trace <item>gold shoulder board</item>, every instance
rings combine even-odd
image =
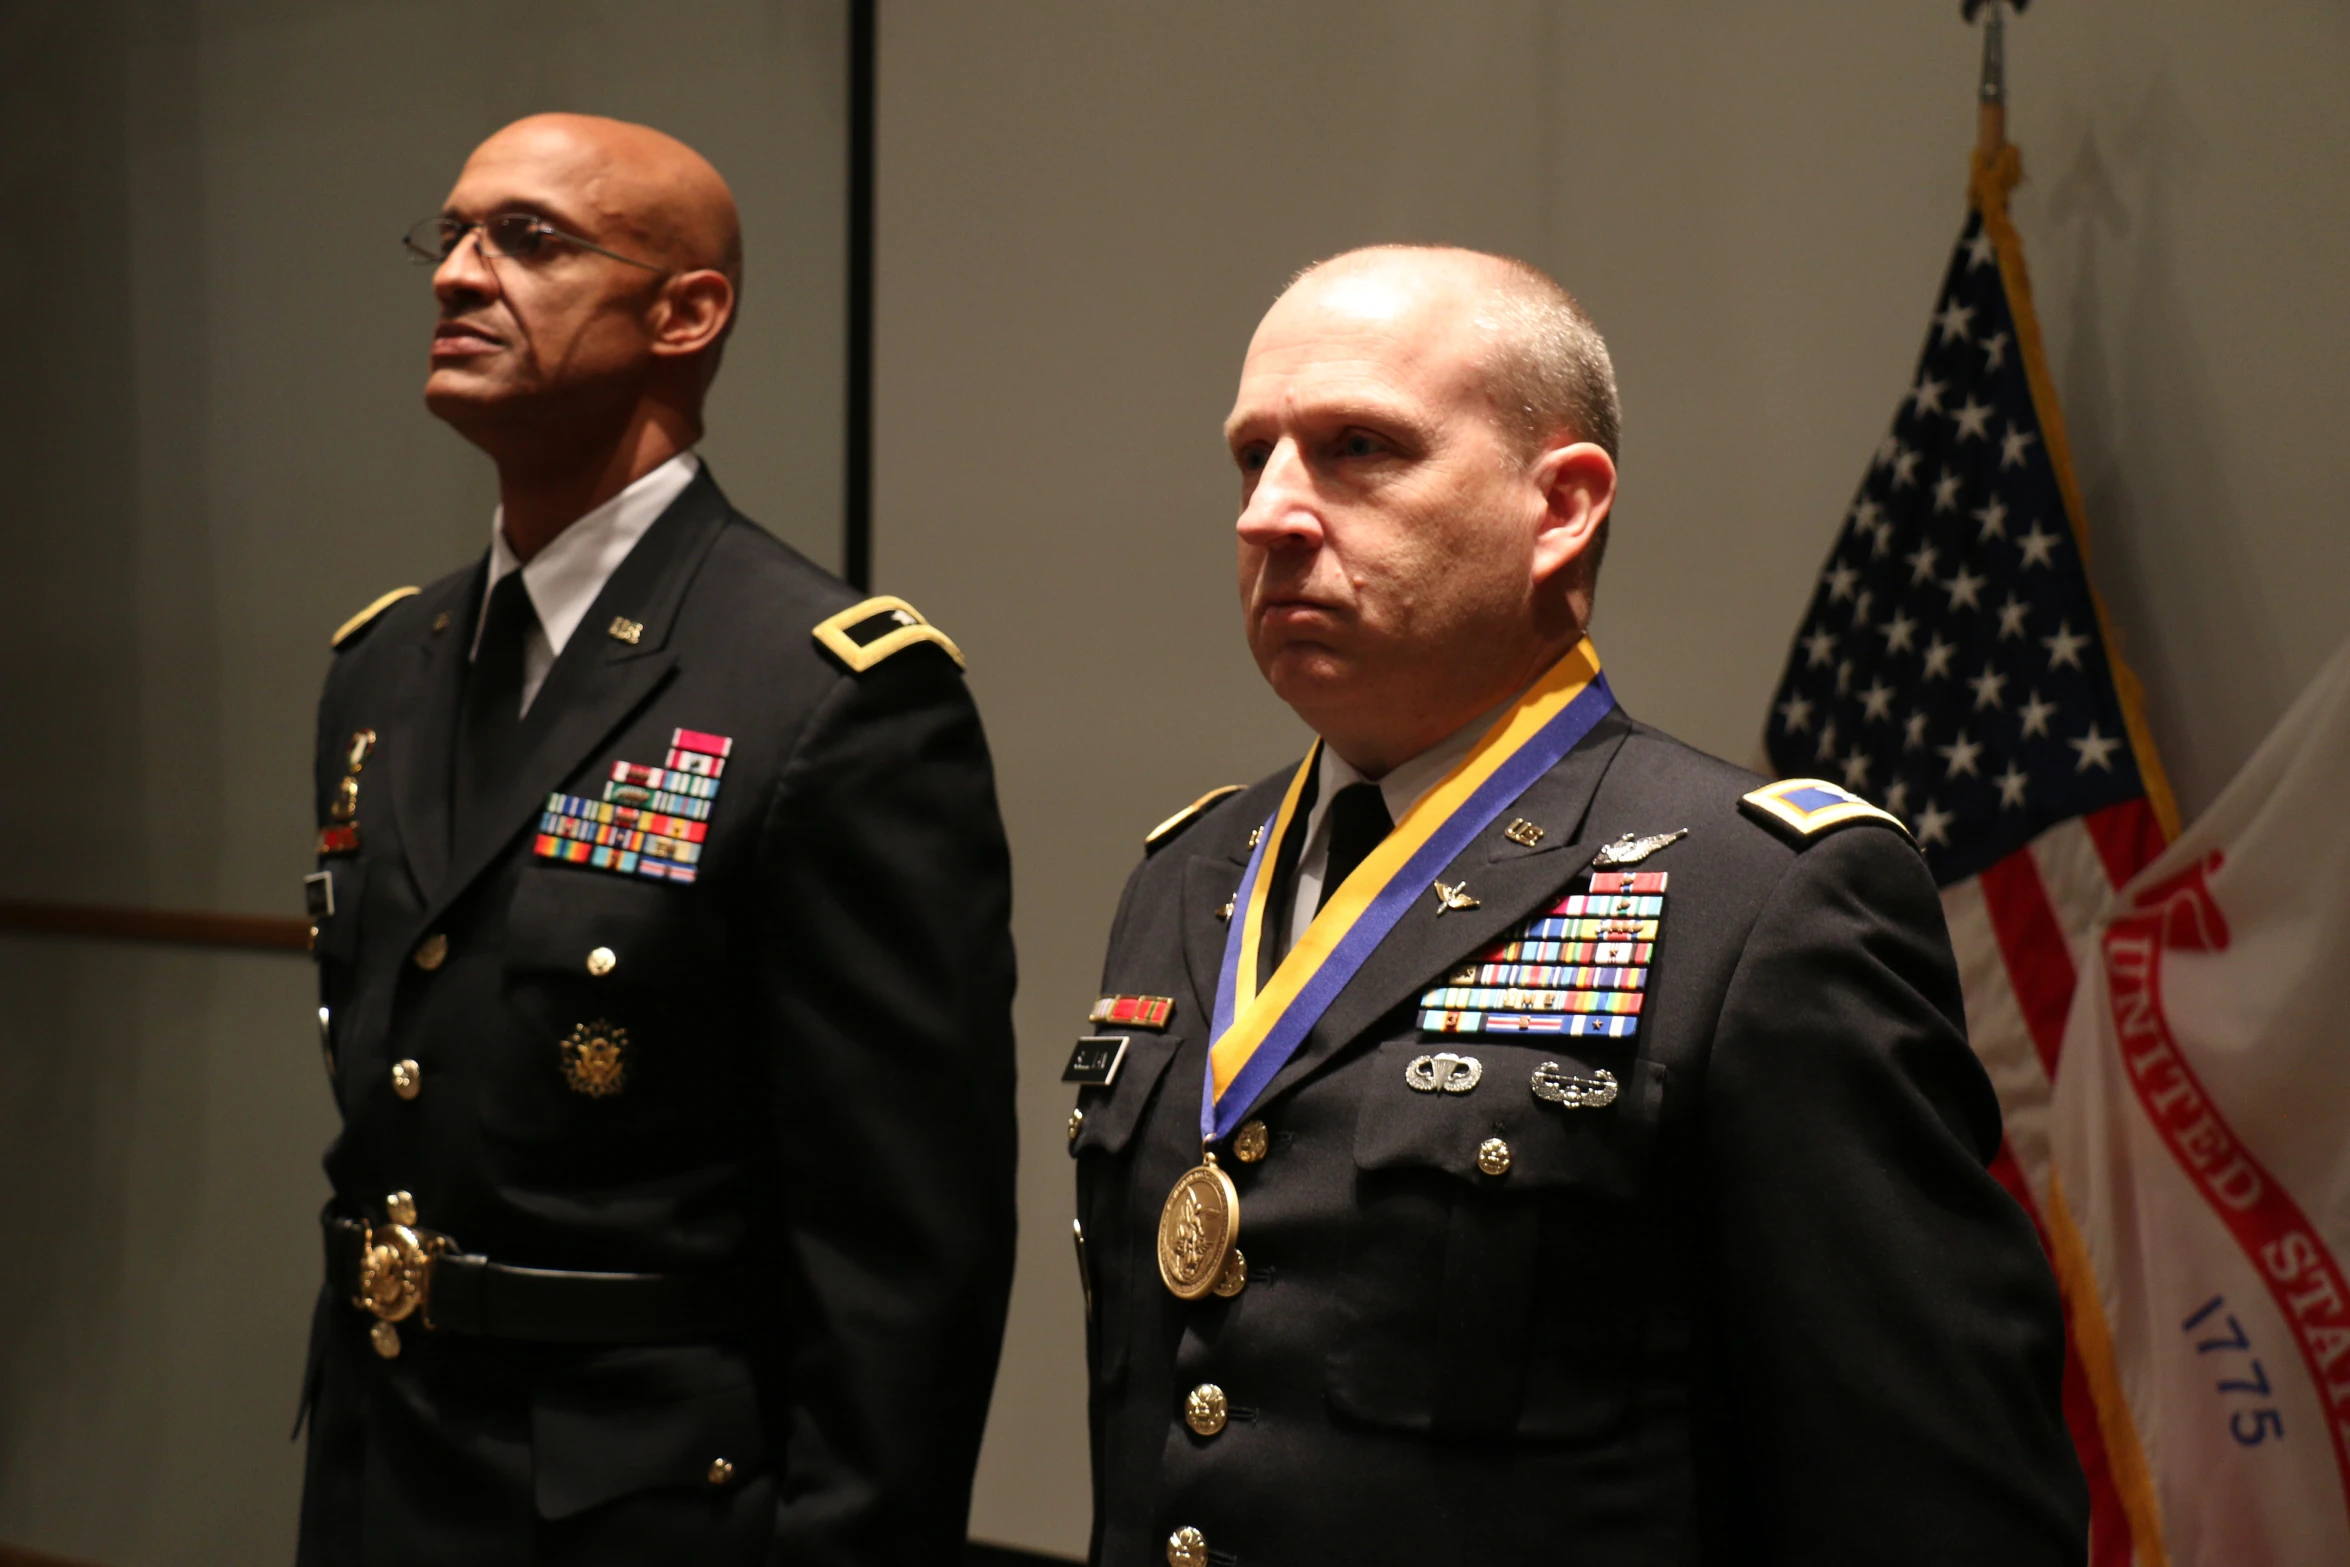
[[[417,595],[421,590],[415,586],[406,586],[387,592],[370,603],[346,621],[334,632],[330,642],[332,648],[338,650],[364,632],[380,614],[394,604],[407,597]]]
[[[907,647],[926,641],[942,648],[961,668],[966,663],[955,643],[942,631],[925,620],[910,604],[895,596],[881,595],[866,600],[819,623],[813,630],[814,638],[854,671],[862,672]]]
[[[1799,778],[1781,780],[1741,796],[1742,807],[1757,819],[1784,832],[1800,844],[1853,822],[1873,821],[1888,825],[1909,839],[1909,830],[1899,819],[1837,785],[1819,779]]]
[[[1210,806],[1227,796],[1242,791],[1242,785],[1228,785],[1211,790],[1155,826],[1145,837],[1146,852],[1154,852],[1182,832]]]

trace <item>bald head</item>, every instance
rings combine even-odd
[[[478,174],[519,187],[537,183],[576,207],[602,231],[629,240],[632,253],[676,271],[718,270],[740,291],[742,254],[739,220],[732,192],[713,164],[685,143],[651,127],[599,116],[550,112],[526,117],[492,134],[468,159],[463,180]]]

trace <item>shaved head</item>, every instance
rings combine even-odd
[[[466,173],[527,170],[532,178],[556,183],[609,234],[624,237],[636,247],[629,252],[681,272],[707,268],[722,272],[740,293],[742,260],[740,225],[733,194],[715,166],[684,142],[651,127],[606,117],[548,112],[516,120],[484,141],[467,160]]]

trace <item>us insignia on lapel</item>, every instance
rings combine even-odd
[[[1588,876],[1585,890],[1564,896],[1538,911],[1423,994],[1419,1004],[1419,1028],[1447,1034],[1552,1034],[1627,1037],[1636,1034],[1663,911],[1667,873],[1595,868]]]
[[[662,765],[614,762],[599,800],[557,792],[547,797],[534,847],[539,858],[687,884],[696,879],[709,819],[733,741],[728,737],[678,728]]]

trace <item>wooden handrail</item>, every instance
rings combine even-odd
[[[0,1567],[92,1567],[87,1563],[0,1543]]]
[[[171,910],[0,899],[0,932],[26,935],[186,945],[244,950],[304,953],[309,950],[311,926],[297,918],[211,911]]]

